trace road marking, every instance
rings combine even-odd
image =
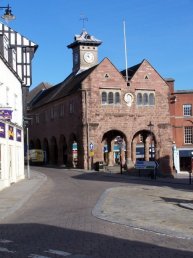
[[[64,256],[68,256],[72,254],[70,253],[58,250],[49,249],[48,251],[44,251],[46,252],[59,255]]]
[[[29,254],[31,255],[27,257],[34,258],[50,258],[52,257],[38,255],[36,254]]]
[[[15,251],[11,251],[6,248],[0,247],[0,252],[6,252],[11,253],[15,253]]]
[[[14,242],[10,240],[0,239],[0,243],[6,243],[4,244],[9,243]]]

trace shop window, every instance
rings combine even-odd
[[[192,114],[192,105],[190,104],[187,104],[183,105],[183,115],[186,116],[191,116]]]
[[[184,143],[187,144],[192,144],[193,142],[193,127],[191,126],[187,126],[189,127],[185,127],[184,130]]]
[[[1,179],[2,171],[2,161],[1,148],[2,145],[0,143],[0,177]]]

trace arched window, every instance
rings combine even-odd
[[[148,95],[149,94],[145,93],[143,95],[143,103],[144,105],[148,105]]]
[[[119,92],[116,92],[115,95],[115,104],[120,104],[120,96]]]
[[[143,94],[139,93],[137,95],[137,105],[142,105],[142,95]]]
[[[149,105],[155,105],[155,97],[153,93],[150,93],[149,96]]]
[[[114,103],[114,99],[113,92],[109,92],[108,95],[108,104],[113,104]]]
[[[102,104],[107,104],[107,93],[106,92],[102,92]]]

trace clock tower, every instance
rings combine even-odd
[[[80,35],[75,35],[74,40],[74,42],[67,46],[67,47],[72,49],[73,53],[73,71],[74,73],[81,72],[92,67],[93,66],[98,64],[98,46],[103,42],[90,35],[84,30]]]

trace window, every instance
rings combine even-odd
[[[108,104],[113,104],[114,103],[114,99],[113,92],[109,92],[108,95]]]
[[[191,116],[192,114],[192,105],[190,104],[187,104],[183,105],[183,115],[186,116]]]
[[[145,91],[140,90],[142,91],[137,90],[136,92],[137,104],[139,106],[154,106],[155,104],[155,92],[153,91],[154,92],[150,91],[147,91],[143,90]]]
[[[116,92],[115,95],[115,104],[120,104],[120,96],[119,92]]]
[[[102,92],[102,104],[107,104],[107,93],[106,92]]]
[[[117,90],[110,90],[106,89],[104,92],[104,89],[101,93],[101,101],[102,105],[117,105],[121,104],[121,92]]]
[[[69,113],[72,114],[74,113],[74,103],[72,102],[70,102],[69,107]]]
[[[150,93],[149,96],[149,105],[155,105],[155,97],[153,93]]]
[[[39,119],[39,114],[36,114],[35,116],[36,124],[39,124],[40,120]]]
[[[61,104],[60,107],[60,117],[63,117],[64,115],[64,104]]]
[[[145,93],[143,95],[143,105],[148,105],[148,95],[149,94]]]
[[[139,93],[137,95],[137,105],[142,105],[142,95],[143,94]]]
[[[193,127],[191,126],[187,126],[189,127],[185,127],[184,130],[184,143],[187,144],[192,144],[193,142]]]

